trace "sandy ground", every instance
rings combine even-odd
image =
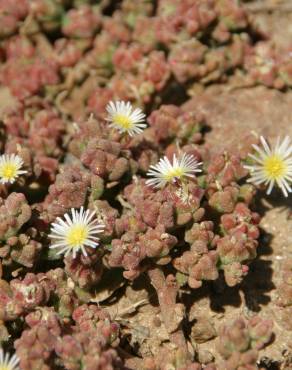
[[[215,299],[218,306],[215,311],[210,307],[210,316],[213,316],[214,325],[218,327],[223,322],[227,322],[240,315],[247,318],[257,313],[262,317],[273,318],[275,325],[274,330],[275,336],[274,341],[261,353],[262,357],[272,358],[276,368],[276,362],[283,364],[283,355],[288,356],[288,352],[292,349],[292,331],[286,330],[286,322],[275,303],[276,295],[276,288],[279,283],[281,265],[288,257],[292,258],[292,222],[289,218],[292,205],[292,198],[284,199],[280,192],[275,191],[270,198],[261,193],[261,200],[257,200],[255,208],[262,216],[261,226],[262,232],[258,252],[258,257],[250,266],[250,273],[239,289],[225,288],[220,297],[217,293]],[[204,113],[207,118],[207,125],[211,128],[205,138],[211,150],[239,150],[244,144],[244,138],[248,135],[263,135],[272,142],[277,136],[292,135],[292,93],[283,93],[261,87],[226,92],[214,88],[193,99],[185,104],[185,109],[194,109]],[[210,341],[198,346],[200,350],[210,348]],[[282,369],[290,369],[286,365],[282,365]],[[218,317],[217,311],[222,312]],[[216,356],[214,347],[213,352]]]
[[[287,329],[289,325],[286,317],[282,317],[282,312],[275,304],[276,290],[281,272],[281,267],[285,260],[292,257],[292,219],[288,219],[292,209],[292,198],[284,199],[280,193],[275,191],[270,198],[265,196],[258,201],[256,206],[262,215],[261,227],[262,235],[260,241],[258,258],[250,265],[250,274],[239,289],[226,288],[219,299],[221,308],[221,318],[211,307],[209,315],[215,317],[214,323],[216,328],[222,320],[226,322],[240,314],[247,317],[259,313],[261,317],[268,317],[273,318],[275,336],[273,342],[261,352],[262,363],[266,363],[270,369],[292,369],[292,331]],[[292,138],[292,92],[284,93],[260,87],[241,89],[227,92],[215,87],[194,98],[185,104],[185,108],[197,110],[205,113],[210,130],[206,135],[205,139],[210,148],[222,149],[230,149],[241,148],[244,143],[244,138],[249,134],[266,136],[272,143],[279,136],[288,135]],[[288,45],[292,45],[292,1],[281,2],[281,5],[271,1],[258,1],[246,4],[252,11],[257,23],[268,32],[279,49]],[[204,350],[215,351],[210,341],[198,346],[200,351]],[[288,320],[292,320],[292,308]],[[280,5],[271,10],[273,5]],[[232,294],[233,300],[228,299]]]

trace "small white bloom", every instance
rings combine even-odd
[[[20,169],[23,165],[23,161],[21,157],[15,154],[4,154],[0,156],[0,183],[4,184],[7,183],[14,183],[14,182],[18,176],[28,172]]]
[[[191,155],[184,153],[182,157],[179,160],[174,153],[172,164],[166,156],[165,156],[159,160],[158,164],[150,166],[150,170],[148,171],[147,175],[154,178],[146,180],[146,184],[157,188],[165,186],[169,182],[181,181],[187,177],[195,178],[195,172],[202,172],[198,167],[202,163],[198,163],[195,157]]]
[[[121,133],[127,133],[131,136],[136,134],[140,134],[147,125],[144,123],[146,115],[142,111],[140,108],[133,109],[133,108],[130,102],[119,101],[115,102],[111,101],[107,104],[106,109],[108,113],[106,120],[110,122],[110,126],[114,127]]]
[[[0,370],[19,370],[18,363],[19,365],[19,360],[15,353],[11,358],[10,356],[7,352],[6,355],[1,347],[0,349]]]
[[[281,189],[286,198],[291,191],[290,183],[292,180],[292,147],[290,138],[287,135],[281,143],[279,136],[274,147],[270,147],[262,135],[260,138],[263,149],[256,145],[252,145],[258,155],[248,154],[256,163],[253,165],[245,165],[244,167],[250,171],[251,177],[248,181],[258,185],[264,183],[264,185],[268,185],[267,194],[270,194],[275,184]]]
[[[85,247],[88,246],[95,249],[98,244],[99,238],[95,235],[103,232],[105,227],[104,225],[99,223],[96,218],[94,220],[95,212],[85,211],[82,206],[79,211],[75,209],[71,208],[72,219],[67,212],[64,216],[65,220],[59,217],[57,218],[57,222],[53,223],[52,225],[50,237],[56,241],[49,247],[55,250],[55,248],[59,249],[57,254],[62,254],[63,252],[66,256],[72,253],[75,259],[77,252],[81,251],[87,257],[87,253]]]

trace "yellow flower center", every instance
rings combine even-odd
[[[69,246],[73,248],[78,247],[84,244],[85,241],[88,236],[88,230],[86,226],[84,225],[75,225],[70,228],[70,229],[67,236],[66,241]]]
[[[10,366],[5,366],[1,365],[3,366],[0,365],[0,370],[12,370],[12,367]]]
[[[175,179],[181,179],[184,175],[185,174],[182,168],[178,167],[177,167],[168,172],[165,176],[166,181],[170,182]]]
[[[122,127],[122,128],[126,130],[130,129],[133,125],[131,120],[128,116],[121,114],[117,114],[113,117],[113,121],[118,125]]]
[[[3,179],[4,178],[8,180],[11,180],[16,177],[17,173],[17,168],[15,164],[13,163],[5,163],[0,169],[0,175]],[[0,370],[2,370],[1,367]]]
[[[276,155],[273,155],[269,157],[264,161],[264,169],[268,177],[274,180],[279,179],[279,178],[284,176],[286,172],[287,168],[287,166],[284,161],[280,156]]]

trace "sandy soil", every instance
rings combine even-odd
[[[281,364],[281,368],[289,370],[288,363],[284,364],[283,355],[288,356],[292,348],[292,331],[288,331],[285,318],[281,317],[280,307],[275,306],[276,288],[279,283],[281,265],[287,258],[292,257],[292,221],[289,217],[292,208],[292,199],[284,199],[279,192],[275,191],[271,197],[262,196],[255,206],[262,216],[261,226],[262,234],[260,241],[258,258],[251,264],[249,275],[238,289],[225,288],[223,292],[215,295],[215,308],[209,307],[210,313],[215,327],[220,326],[221,321],[227,322],[240,315],[247,317],[258,313],[263,317],[272,318],[275,323],[274,331],[275,335],[274,341],[262,352],[262,358],[273,359],[274,368],[280,368],[275,363]],[[248,135],[263,135],[273,141],[279,135],[292,135],[292,94],[278,92],[261,87],[257,87],[227,92],[222,91],[218,88],[213,88],[185,104],[185,109],[200,110],[207,118],[207,124],[211,130],[205,135],[206,143],[214,150],[237,150],[244,146],[244,138]],[[199,351],[205,349],[210,350],[210,341],[199,346]],[[213,346],[213,354],[217,357]],[[194,305],[200,306],[200,301]]]
[[[262,230],[258,258],[250,265],[250,274],[239,289],[225,288],[221,295],[216,294],[215,301],[218,305],[215,310],[209,306],[209,314],[213,319],[215,327],[222,321],[227,322],[240,314],[248,317],[258,311],[262,317],[269,317],[273,318],[275,325],[274,329],[275,335],[273,342],[261,353],[262,364],[266,364],[269,369],[292,369],[292,331],[287,329],[287,318],[282,317],[282,313],[275,304],[276,294],[276,288],[279,283],[281,266],[287,259],[292,257],[292,221],[289,217],[292,209],[292,198],[284,199],[279,192],[274,192],[271,197],[264,197],[261,201],[257,201],[256,207],[262,214],[261,226]],[[210,131],[206,135],[206,141],[210,148],[223,149],[240,149],[244,144],[244,138],[250,134],[267,136],[272,142],[277,136],[292,135],[292,92],[283,93],[261,87],[241,89],[227,92],[218,87],[213,88],[192,99],[185,104],[185,109],[192,109],[201,111],[208,117],[207,121]],[[288,1],[277,4],[267,1],[258,1],[247,4],[257,23],[270,34],[277,47],[281,48],[292,44],[292,2]],[[205,350],[211,351],[217,358],[213,344],[209,341],[198,346],[199,352]],[[271,5],[276,5],[272,12]],[[197,300],[196,305],[201,305]]]

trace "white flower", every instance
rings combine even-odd
[[[182,157],[179,160],[174,153],[172,164],[165,155],[156,165],[151,165],[147,175],[153,178],[146,180],[146,184],[155,187],[162,187],[169,182],[181,181],[187,177],[195,178],[195,172],[201,172],[201,170],[197,167],[202,163],[198,163],[194,156],[184,153]]]
[[[91,212],[88,210],[84,211],[82,206],[79,211],[75,209],[71,208],[72,219],[67,212],[64,216],[65,221],[59,217],[57,218],[57,222],[53,223],[52,225],[50,237],[55,240],[49,248],[55,249],[55,248],[59,249],[58,254],[64,253],[66,256],[72,253],[75,259],[77,252],[81,251],[87,257],[87,253],[85,247],[95,248],[98,244],[99,238],[95,235],[103,232],[105,226],[97,221],[97,219],[93,219],[95,212]]]
[[[256,163],[253,165],[245,165],[244,167],[250,171],[251,177],[248,181],[258,185],[264,183],[264,185],[268,185],[267,194],[270,194],[275,184],[281,189],[286,198],[291,190],[290,183],[292,180],[292,147],[290,139],[287,135],[281,143],[279,136],[275,146],[271,148],[262,136],[260,138],[263,148],[253,144],[253,147],[258,155],[248,154]]]
[[[131,136],[136,134],[140,134],[147,125],[144,123],[146,115],[142,111],[140,108],[133,109],[133,108],[130,102],[119,101],[115,102],[111,101],[107,104],[106,109],[108,113],[106,120],[110,122],[110,126],[116,128],[121,133],[127,133]]]
[[[8,155],[10,154],[4,154],[0,156],[0,183],[4,184],[7,183],[14,183],[14,182],[18,176],[22,174],[27,173],[27,171],[20,169],[23,165],[23,161],[20,156],[19,156],[15,154]]]
[[[15,353],[11,358],[7,352],[6,355],[1,347],[0,349],[0,370],[17,370],[19,369],[18,364],[19,364],[19,360]]]

